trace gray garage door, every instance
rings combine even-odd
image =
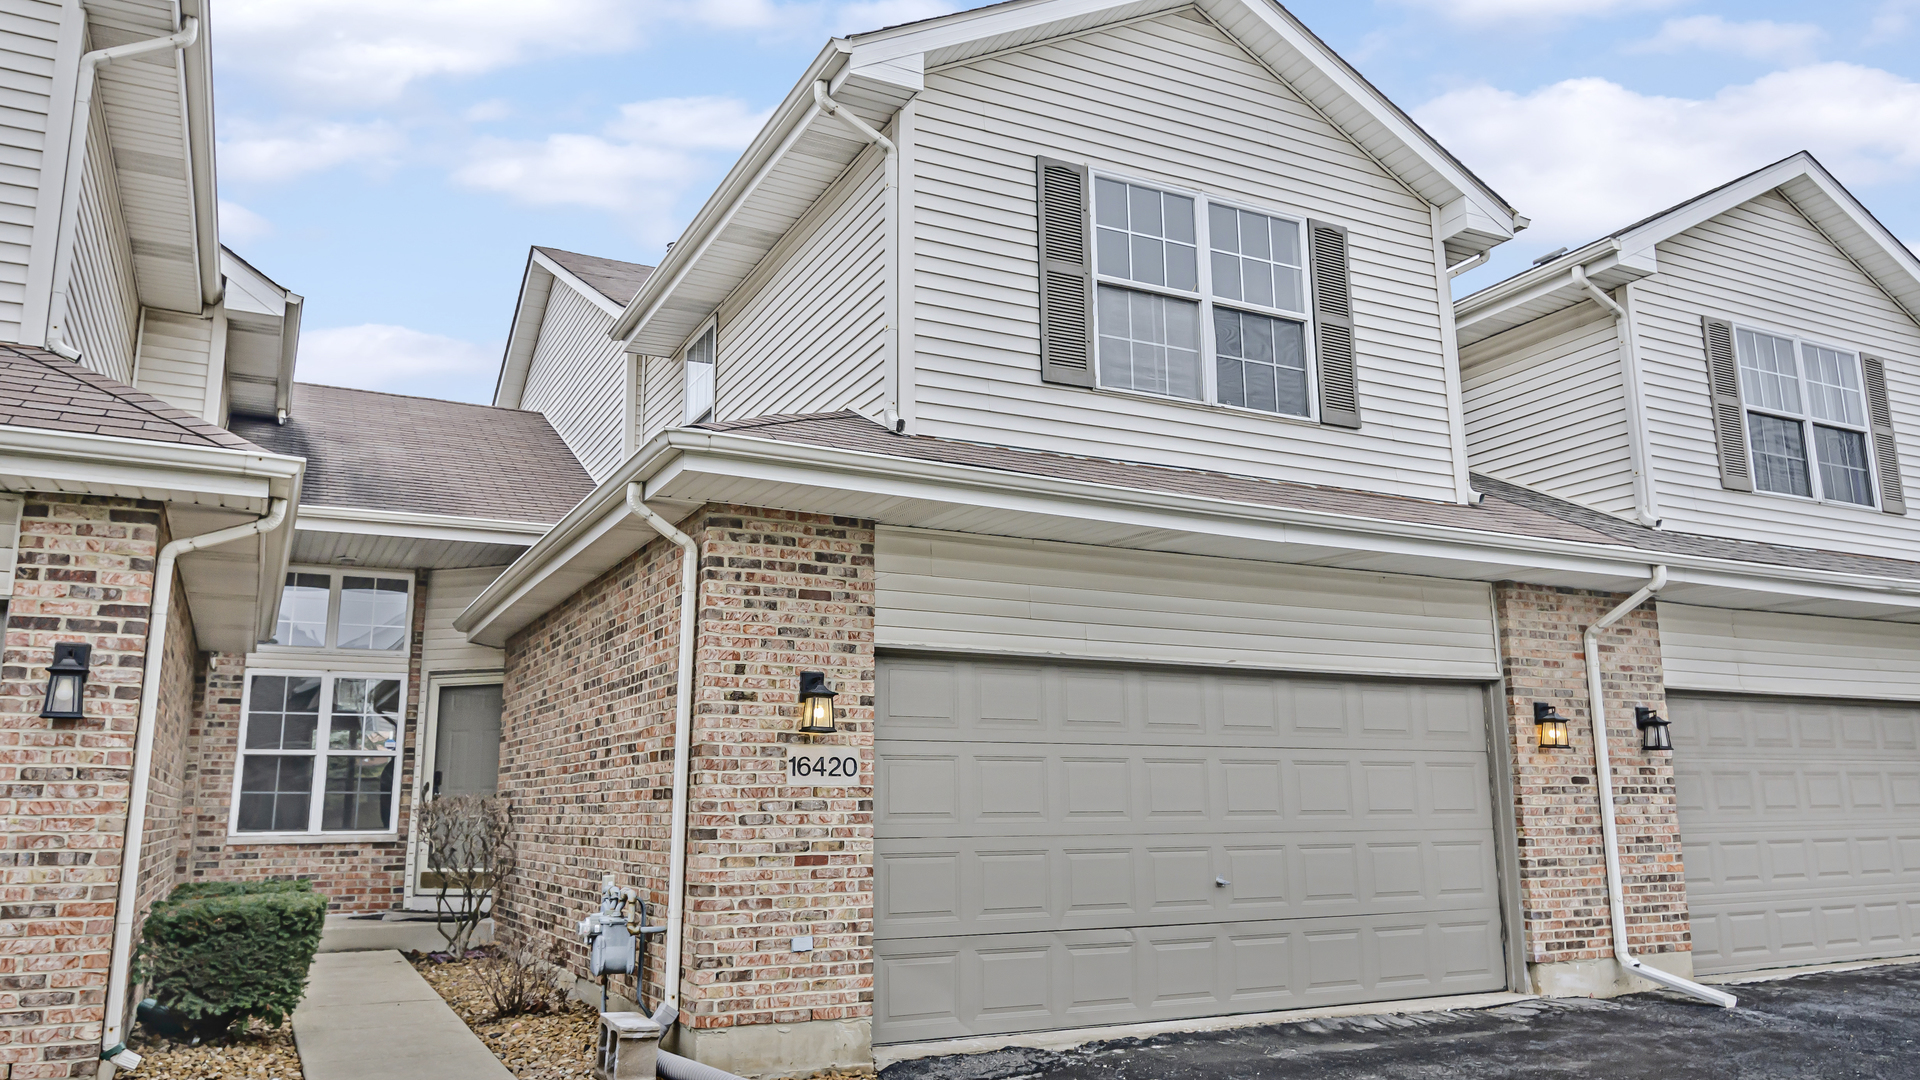
[[[1920,732],[1920,708],[1811,700],[1669,695],[1677,788],[1696,971],[1709,973],[1920,952]]]
[[[879,663],[876,800],[876,1041],[887,1042],[1168,1019],[1501,989],[1506,987],[1485,732],[1486,694],[1477,686],[1368,683],[1079,665],[893,657]]]

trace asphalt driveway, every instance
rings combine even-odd
[[[1920,1079],[1920,963],[1824,974],[1728,988],[1741,997],[1741,1008],[1724,1010],[1663,992],[1606,1000],[1579,999],[1533,1000],[1480,1011],[1330,1019],[1219,1032],[1112,1041],[1063,1052],[1019,1050],[901,1062],[882,1070],[880,1080],[1427,1080],[1444,1077],[1501,1080],[1736,1078],[1864,1078],[1900,1080]]]

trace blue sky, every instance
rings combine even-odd
[[[965,6],[926,0],[309,0],[222,0],[213,8],[223,236],[239,253],[307,300],[301,379],[485,402],[489,399],[528,246],[537,243],[652,264],[831,34],[872,29]],[[1297,0],[1287,6],[1535,223],[1457,285],[1469,290],[1497,280],[1558,245],[1578,243],[1790,153],[1809,148],[1903,240],[1920,244],[1920,0],[1802,3],[1659,0]]]

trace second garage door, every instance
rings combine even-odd
[[[1145,1021],[1503,989],[1506,985],[1483,690],[1477,687],[904,656],[879,662],[876,787],[876,1043]]]
[[[1677,789],[1696,972],[1715,973],[1920,952],[1920,707],[1804,699],[1669,694]]]

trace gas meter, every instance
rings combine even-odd
[[[578,926],[582,941],[590,948],[590,976],[597,978],[618,974],[637,974],[640,969],[640,952],[636,944],[640,936],[664,932],[664,927],[645,925],[645,905],[634,888],[616,886],[613,875],[609,874],[603,878],[598,911],[585,917]]]

